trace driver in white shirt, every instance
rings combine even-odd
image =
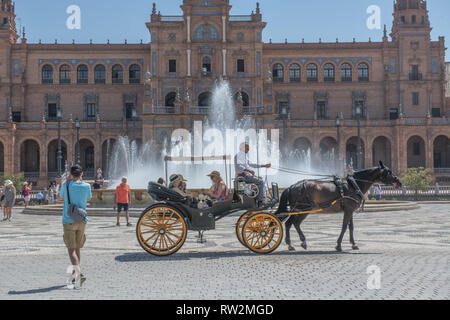
[[[250,147],[248,143],[245,142],[240,145],[240,151],[235,156],[234,161],[235,165],[236,177],[242,177],[246,183],[252,183],[257,185],[259,189],[259,193],[257,199],[260,204],[264,204],[265,195],[264,190],[264,181],[256,177],[255,176],[255,171],[251,168],[270,168],[272,164],[259,165],[251,163],[249,159],[248,154]]]

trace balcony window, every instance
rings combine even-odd
[[[237,72],[240,73],[244,73],[245,71],[245,60],[243,59],[238,59],[237,62]]]
[[[115,84],[122,84],[123,82],[123,69],[121,65],[114,65],[112,68],[112,83]]]
[[[139,65],[135,64],[134,64],[130,66],[129,73],[129,83],[132,84],[138,84],[140,83],[141,75],[141,70]]]
[[[86,115],[87,121],[95,121],[96,119],[96,113],[97,115],[96,108],[96,104],[94,103],[88,103],[86,106]]]
[[[318,70],[317,65],[313,64],[309,64],[307,67],[307,81],[310,82],[317,82],[318,80]]]
[[[169,73],[176,73],[177,71],[177,64],[176,60],[172,59],[170,60],[169,61]]]
[[[365,63],[360,63],[358,67],[358,80],[361,82],[368,82],[369,80],[369,66]]]
[[[316,115],[318,120],[323,120],[327,119],[326,101],[318,101],[316,107]]]
[[[88,82],[88,67],[85,65],[80,65],[77,70],[77,83],[80,84],[87,84]]]
[[[57,104],[55,103],[48,103],[47,108],[47,120],[50,121],[56,121],[57,119]]]
[[[42,69],[42,84],[53,84],[53,67],[50,65],[45,65]]]
[[[97,65],[94,70],[94,76],[96,85],[97,84],[105,84],[106,82],[106,70],[105,66],[101,65]]]
[[[419,105],[419,93],[417,92],[413,92],[412,95],[412,101],[413,105]]]
[[[334,82],[335,80],[335,71],[334,66],[330,63],[329,63],[324,66],[324,81],[327,82]]]
[[[273,67],[273,82],[279,83],[284,82],[284,69],[282,65],[277,63]]]
[[[290,82],[292,83],[296,82],[300,82],[301,80],[301,70],[299,65],[297,64],[292,64],[290,67],[289,72],[290,78]]]
[[[70,84],[71,82],[71,69],[69,65],[63,65],[62,67],[61,65],[59,72],[60,84]]]
[[[350,64],[346,63],[344,63],[341,67],[341,81],[344,82],[352,82],[352,67]]]
[[[202,70],[203,76],[207,76],[211,75],[212,66],[211,65],[211,58],[207,56],[202,59]]]

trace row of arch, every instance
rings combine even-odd
[[[38,174],[41,170],[41,159],[43,152],[47,152],[47,170],[48,174],[57,172],[58,156],[58,146],[56,138],[49,142],[44,151],[37,140],[30,138],[20,143],[20,167],[18,168],[21,172]],[[105,139],[101,146],[101,153],[97,153],[94,142],[87,138],[81,138],[80,143],[80,162],[86,172],[94,172],[96,163],[101,164],[103,169],[107,172],[107,160],[110,156],[116,142],[114,138]],[[426,145],[423,138],[417,135],[409,138],[407,142],[407,168],[426,167]],[[363,163],[361,167],[377,165],[379,160],[383,161],[387,166],[392,167],[393,162],[391,141],[386,136],[379,136],[373,140],[371,147],[372,157],[372,163]],[[435,138],[432,145],[433,151],[433,162],[434,168],[450,168],[450,138],[444,135],[440,135]],[[337,140],[333,137],[326,137],[321,140],[318,155],[323,166],[329,166],[336,162],[338,158]],[[304,136],[294,141],[290,158],[296,161],[302,162],[307,161],[307,157],[311,155],[312,143]],[[355,168],[359,167],[357,152],[357,137],[352,136],[345,143],[345,151],[344,156],[346,164],[350,164]],[[67,159],[70,164],[73,159],[69,157],[67,141],[61,140],[62,154],[63,165]],[[4,144],[0,141],[0,172],[4,172]],[[362,160],[365,160],[366,141],[361,139]],[[75,154],[75,146],[72,150]],[[101,155],[101,159],[95,158]]]
[[[54,84],[55,80],[55,69],[57,69],[58,74],[59,84],[72,84],[73,73],[75,73],[75,79],[77,84],[86,84],[90,83],[90,70],[88,64],[80,64],[73,68],[70,64],[65,63],[56,68],[48,63],[42,67],[41,78],[42,84]],[[138,64],[132,64],[127,68],[118,63],[113,65],[110,70],[111,72],[111,79],[112,83],[117,83],[121,84],[124,83],[124,70],[128,70],[128,79],[130,84],[139,84],[141,81],[141,66]],[[105,65],[101,64],[96,64],[93,69],[93,78],[95,84],[106,84],[106,74],[107,70]]]
[[[363,162],[360,167],[357,147],[358,141],[358,137],[350,137],[345,144],[345,153],[343,152],[346,164],[351,165],[355,168],[370,166],[377,166],[380,160],[384,162],[387,166],[392,167],[393,160],[392,157],[392,146],[390,140],[384,136],[379,136],[373,140],[371,148],[372,156],[372,163],[365,163],[365,153],[366,151],[364,139],[361,139],[361,158]],[[425,140],[421,137],[416,135],[409,138],[407,142],[407,168],[426,167],[426,147]],[[450,168],[450,139],[444,135],[440,135],[434,139],[432,147],[433,149],[433,162],[434,168]],[[337,161],[338,157],[338,145],[336,139],[332,137],[325,137],[320,141],[319,152],[319,157],[323,165],[325,166]],[[295,140],[290,155],[294,160],[304,162],[309,161],[308,157],[311,155],[312,143],[306,137],[302,137]]]
[[[333,62],[328,62],[321,68],[317,64],[312,62],[307,64],[304,68],[305,70],[304,75],[302,78],[302,68],[300,64],[296,62],[290,64],[286,67],[283,63],[278,62],[273,65],[272,69],[273,81],[276,82],[285,82],[285,68],[289,71],[288,75],[289,82],[301,82],[303,78],[303,81],[312,82],[317,82],[319,79],[319,68],[322,69],[323,78],[324,82],[336,82],[336,69],[340,70],[340,82],[352,82],[353,80],[354,69],[351,63],[344,62],[337,66]],[[369,65],[367,62],[362,62],[358,64],[356,69],[358,77],[358,81],[363,82],[369,81],[370,72]]]

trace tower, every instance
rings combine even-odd
[[[423,0],[397,0],[394,4],[394,12],[393,14],[394,18],[391,36],[394,41],[398,41],[404,34],[416,34],[421,33],[429,37],[431,30],[427,6],[427,2]]]
[[[1,0],[0,11],[0,36],[3,36],[3,38],[9,39],[10,43],[16,43],[19,36],[17,32],[15,20],[16,15],[15,14],[15,5],[9,0]]]

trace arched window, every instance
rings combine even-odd
[[[207,24],[206,24],[199,26],[196,30],[194,34],[194,40],[203,41],[217,41],[219,38],[217,30],[211,25]]]
[[[52,66],[47,64],[48,65],[44,65],[42,69],[42,84],[53,84],[53,68]]]
[[[87,84],[88,82],[88,68],[87,66],[83,64],[84,65],[80,65],[77,70],[77,83],[80,84]]]
[[[71,82],[71,70],[70,66],[65,64],[66,65],[62,65],[59,70],[59,78],[60,84],[70,84]]]
[[[122,84],[123,82],[123,69],[121,65],[120,65],[117,64],[112,67],[112,83],[117,84]]]
[[[201,93],[198,98],[198,106],[201,107],[207,107],[211,106],[212,94],[209,92],[203,92],[205,93]]]
[[[307,81],[310,82],[317,82],[318,80],[318,72],[317,65],[312,63],[307,66]]]
[[[211,67],[211,58],[208,56],[204,56],[202,60],[202,73],[206,75],[207,74],[211,73],[212,68]]]
[[[358,80],[361,82],[365,82],[369,81],[369,67],[366,63],[362,63],[358,65]]]
[[[299,65],[297,64],[292,64],[290,67],[289,72],[290,78],[290,82],[300,82],[301,80],[301,70]]]
[[[165,102],[166,112],[169,113],[174,113],[174,106],[176,98],[176,94],[175,92],[171,92],[167,94],[165,98]]]
[[[279,83],[284,81],[284,69],[282,65],[278,63],[273,66],[273,82],[277,82]]]
[[[341,81],[344,82],[352,82],[352,67],[350,64],[346,63],[344,63],[341,67]]]
[[[139,84],[140,83],[141,73],[140,65],[134,64],[130,66],[129,71],[129,83]]]
[[[335,80],[335,72],[334,65],[330,63],[326,63],[324,67],[324,81],[327,82],[334,82]]]
[[[106,82],[106,69],[104,65],[97,65],[94,70],[94,79],[96,84],[105,84]]]

